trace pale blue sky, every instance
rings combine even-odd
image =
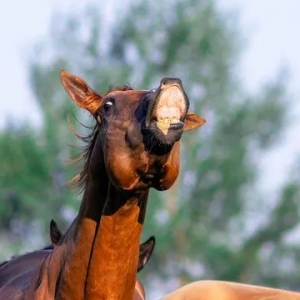
[[[294,116],[300,116],[300,107],[299,103],[300,88],[299,84],[300,78],[300,0],[295,0],[218,0],[219,4],[226,9],[233,8],[240,12],[241,33],[248,38],[248,44],[240,63],[240,72],[243,83],[251,90],[255,90],[268,79],[272,77],[282,64],[289,66],[292,76],[290,84],[290,88],[295,96],[295,103]],[[71,0],[33,0],[27,1],[12,0],[8,1],[0,1],[0,38],[1,42],[0,51],[0,128],[9,116],[16,119],[29,120],[35,124],[39,124],[39,115],[28,86],[27,69],[26,62],[34,43],[45,36],[53,9],[63,7],[67,9],[78,5],[83,1]],[[290,157],[295,155],[296,151],[300,151],[300,120],[288,130],[283,142],[278,151],[272,151],[262,161],[263,168],[274,174],[279,173],[292,163]],[[274,160],[281,161],[280,167],[276,166]]]

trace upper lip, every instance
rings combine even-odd
[[[175,124],[183,121],[187,109],[187,105],[184,92],[183,92],[181,87],[176,83],[168,85],[162,84],[155,92],[152,97],[148,101],[148,106],[146,120],[146,126],[149,126],[151,122],[159,122],[163,124]],[[169,97],[175,98],[173,106],[173,104]],[[160,97],[166,97],[162,99]],[[164,103],[159,102],[163,101]]]

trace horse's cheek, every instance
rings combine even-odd
[[[166,190],[170,188],[173,185],[177,178],[179,173],[180,167],[180,158],[179,160],[180,154],[180,147],[179,149],[180,143],[176,142],[173,150],[177,150],[176,151],[172,151],[170,156],[168,158],[164,166],[164,174],[165,174],[162,179],[161,177],[160,184],[160,190]]]
[[[179,165],[171,168],[165,167],[169,170],[165,173],[167,174],[159,181],[159,187],[156,189],[161,190],[167,190],[173,185],[177,178],[179,173]]]
[[[111,179],[115,186],[125,190],[130,190],[134,188],[138,182],[139,181],[139,177],[136,172],[131,160],[128,158],[123,158],[121,159],[111,160],[109,166],[109,171]]]

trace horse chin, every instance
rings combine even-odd
[[[168,124],[164,127],[157,122],[154,122],[152,126],[152,133],[153,135],[159,143],[166,145],[172,145],[180,139],[183,133],[184,122],[180,122],[173,124]]]
[[[153,186],[152,187],[158,191],[163,191],[167,190],[172,186],[174,182],[169,183],[169,182],[167,183],[162,183],[164,184],[159,183],[157,184],[153,184]]]

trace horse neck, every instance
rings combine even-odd
[[[149,190],[145,190],[141,193],[131,193],[119,191],[110,183],[105,169],[101,170],[102,177],[87,181],[80,209],[77,218],[62,241],[67,246],[64,252],[68,254],[65,261],[57,288],[57,299],[84,299],[88,300],[101,299],[131,299],[135,287],[139,250],[139,246]]]
[[[119,191],[110,184],[108,197],[101,220],[98,228],[96,234],[90,261],[86,284],[85,299],[89,300],[100,299],[132,299],[136,280],[136,272],[138,263],[139,245],[148,194],[148,189],[139,194]]]
[[[58,299],[84,299],[86,279],[92,253],[93,246],[96,236],[97,228],[99,227],[101,216],[108,192],[108,178],[103,165],[102,173],[100,171],[101,177],[94,179],[88,179],[86,182],[83,197],[77,218],[63,238],[62,242],[65,247],[64,254],[68,255],[65,259],[64,265],[60,275],[58,290]]]

